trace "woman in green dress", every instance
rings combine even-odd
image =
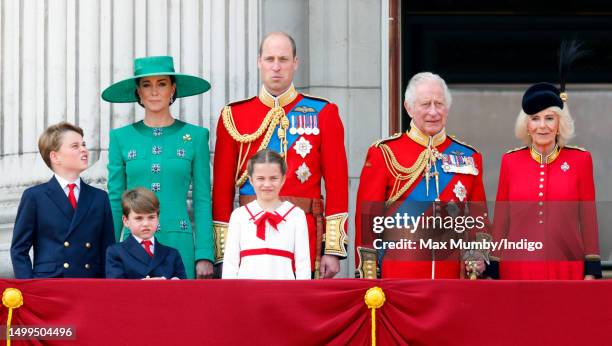
[[[126,190],[138,187],[144,187],[154,191],[161,202],[160,222],[156,237],[162,243],[177,249],[181,255],[189,278],[210,278],[213,273],[213,243],[211,215],[209,149],[209,130],[184,122],[170,115],[170,106],[177,98],[200,94],[210,90],[210,84],[202,78],[175,73],[172,56],[136,58],[134,62],[134,76],[111,85],[101,95],[105,101],[117,103],[136,102],[145,109],[144,120],[111,131],[110,136],[108,173],[108,191],[113,213],[116,240],[121,241],[129,235],[129,230],[122,228],[121,194]],[[188,213],[187,200],[191,184],[195,226],[193,230]]]

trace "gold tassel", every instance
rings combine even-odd
[[[13,309],[17,309],[23,305],[23,298],[22,294],[20,290],[15,288],[6,288],[3,293],[2,297],[2,301],[3,305],[9,309],[8,314],[6,326],[6,341],[7,339],[6,345],[10,346],[11,342],[10,341],[10,334],[12,315]]]
[[[370,310],[371,308],[371,333],[372,345],[375,346],[376,344],[376,309],[382,307],[386,299],[385,295],[383,291],[380,287],[375,286],[367,290],[367,291],[364,297],[365,303]]]

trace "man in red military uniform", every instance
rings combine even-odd
[[[462,252],[448,249],[424,246],[419,240],[440,240],[439,234],[427,233],[418,222],[412,224],[414,232],[402,232],[397,229],[387,229],[379,234],[374,226],[376,218],[395,213],[410,211],[413,216],[433,216],[437,214],[457,216],[460,211],[469,215],[481,214],[482,229],[488,223],[486,219],[485,194],[482,178],[482,157],[475,149],[446,135],[445,126],[451,102],[451,96],[443,79],[433,73],[425,72],[414,76],[407,87],[404,105],[412,120],[410,130],[379,141],[370,147],[361,175],[357,198],[356,221],[356,240],[359,263],[356,274],[360,277],[373,278],[377,276],[378,266],[382,263],[381,274],[383,278],[397,277],[408,278],[459,278],[463,271],[463,263],[459,260]],[[415,243],[400,250],[379,245],[391,243],[399,244],[399,240]],[[483,261],[474,261],[474,271],[481,272],[484,268]],[[458,227],[445,234],[454,237],[463,232]],[[481,202],[479,206],[466,208],[467,202]]]
[[[346,232],[346,222],[348,215],[348,172],[344,141],[344,130],[336,105],[325,100],[298,93],[293,86],[293,76],[298,67],[295,44],[289,35],[279,32],[268,34],[261,42],[258,60],[258,65],[263,83],[259,96],[232,103],[224,108],[218,123],[214,163],[213,200],[213,219],[216,263],[222,262],[225,236],[229,219],[234,206],[235,189],[239,188],[240,204],[248,203],[255,198],[254,191],[246,175],[246,165],[249,158],[261,149],[270,148],[282,154],[286,159],[288,168],[286,181],[281,192],[281,197],[290,201],[305,211],[309,228],[311,263],[315,276],[332,277],[339,271],[339,259],[345,257],[348,240]],[[321,192],[321,179],[325,182],[326,197],[324,207]]]

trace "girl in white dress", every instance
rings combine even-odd
[[[279,194],[285,180],[286,164],[283,158],[277,153],[268,149],[260,151],[249,159],[247,167],[249,177],[257,198],[253,201],[233,211],[230,220],[226,242],[222,278],[227,279],[237,278],[242,279],[276,279],[288,280],[311,279],[308,230],[305,214],[302,210],[291,203],[280,199]]]

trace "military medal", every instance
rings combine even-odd
[[[297,134],[297,130],[295,126],[295,115],[291,115],[291,127],[289,131],[289,132],[291,135],[295,135]]]
[[[561,169],[563,172],[567,172],[570,168],[569,164],[566,161],[562,164]]]
[[[318,127],[318,116],[314,116],[314,127],[312,132],[314,135],[318,135],[320,132],[319,128]]]
[[[312,134],[312,116],[308,116],[307,121],[308,119],[307,123],[308,123],[305,129],[305,134],[310,135]]]
[[[301,183],[303,183],[307,181],[312,174],[311,174],[310,170],[306,164],[307,163],[302,163],[296,171],[297,178],[299,179]]]
[[[461,182],[462,181],[458,181],[455,185],[453,191],[460,202],[463,202],[467,195],[467,191],[465,187]]]
[[[298,127],[297,132],[299,135],[303,135],[305,132],[304,125],[304,121],[303,116],[298,116]]]
[[[294,143],[294,148],[298,155],[299,155],[303,158],[304,158],[309,154],[311,149],[312,149],[312,145],[310,143],[306,138],[302,137],[300,137],[298,141]]]
[[[465,156],[449,154],[441,154],[442,162],[442,168],[444,172],[451,173],[458,173],[463,174],[478,175],[479,172],[477,168],[473,157],[469,156]]]

